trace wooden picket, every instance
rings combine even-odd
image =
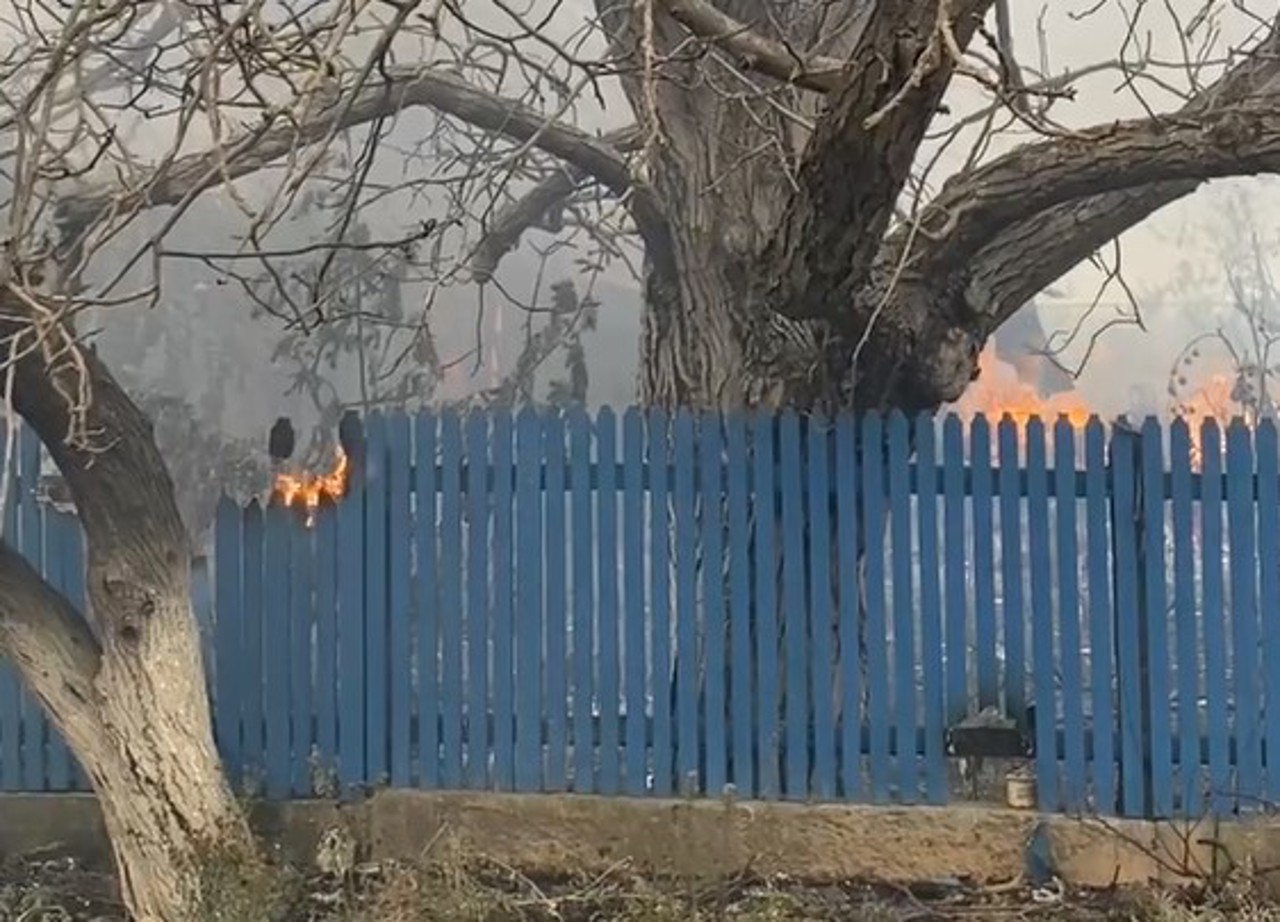
[[[1280,703],[1280,626],[1274,623],[1277,613],[1273,607],[1280,598],[1280,567],[1266,565],[1280,559],[1280,445],[1274,420],[1263,420],[1256,433],[1257,482],[1258,486],[1257,522],[1259,573],[1259,616],[1262,623],[1261,655],[1264,701]],[[1280,707],[1280,706],[1266,708],[1262,730],[1266,743],[1267,768],[1264,798],[1268,801],[1280,800]],[[1194,662],[1193,608],[1190,587],[1186,587],[1187,603],[1184,607],[1191,637],[1188,646],[1190,662]],[[1182,732],[1189,735],[1189,727],[1184,720]],[[1190,559],[1183,563],[1190,570]]]
[[[1077,521],[1078,499],[1075,487],[1075,456],[1076,432],[1067,420],[1059,420],[1054,429],[1054,465],[1052,486],[1055,517],[1057,549],[1056,569],[1058,648],[1062,681],[1061,695],[1063,715],[1064,761],[1062,772],[1062,808],[1072,812],[1082,811],[1086,804],[1086,759],[1084,705],[1085,689],[1083,678],[1078,556],[1079,534]]]
[[[1245,812],[1280,798],[1280,442],[1274,422],[1132,427],[929,417],[628,410],[369,414],[349,496],[308,523],[299,510],[223,499],[216,511],[211,586],[196,585],[219,744],[235,781],[277,798],[356,792],[375,785],[662,796],[684,793],[796,800],[947,803],[958,791],[946,748],[949,727],[994,707],[1030,737],[1040,809],[1158,817]],[[5,537],[79,609],[85,606],[84,542],[75,517],[39,502],[40,445],[22,430],[3,524]],[[69,751],[7,664],[0,664],[0,791],[66,791],[86,786]]]

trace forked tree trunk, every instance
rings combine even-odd
[[[90,598],[95,622],[128,625],[150,622],[145,638],[119,640],[101,647],[84,619],[13,550],[2,545],[0,559],[0,641],[78,759],[99,801],[114,854],[124,903],[134,919],[150,922],[197,919],[202,899],[215,895],[229,901],[238,895],[232,891],[258,886],[265,881],[259,856],[242,813],[224,776],[214,745],[193,613],[184,594],[139,587],[141,603],[132,609],[120,601],[121,585],[108,595],[102,582]],[[267,907],[267,901],[252,896],[239,902]]]
[[[195,922],[203,917],[202,900],[214,897],[228,910],[221,918],[268,919],[272,906],[265,892],[252,892],[268,880],[245,818],[225,778],[214,742],[197,626],[190,599],[190,551],[169,478],[145,418],[91,352],[72,362],[57,329],[49,332],[50,352],[32,350],[16,366],[14,406],[40,437],[63,474],[74,499],[87,542],[88,611],[82,616],[9,546],[0,540],[0,648],[17,666],[26,684],[41,700],[88,777],[101,806],[114,853],[125,907],[138,922]]]

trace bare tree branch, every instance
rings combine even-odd
[[[1197,180],[1280,171],[1280,112],[1265,106],[1224,108],[1192,118],[1162,117],[1125,122],[1072,137],[1024,146],[977,169],[928,205],[921,222],[922,232],[938,241],[931,253],[930,267],[958,267],[962,257],[990,239],[991,230],[1023,221],[1054,206],[1096,193],[1174,180]]]
[[[952,45],[966,48],[991,0],[939,0],[927,3],[900,0],[876,4],[851,54],[848,75],[842,86],[829,95],[828,107],[808,143],[797,177],[798,186],[762,258],[766,301],[782,315],[795,319],[826,317],[845,309],[850,289],[863,283],[883,238],[925,132],[957,66]]]
[[[949,235],[936,246],[928,238],[918,237],[913,248],[912,273],[933,278],[948,267],[966,274],[969,304],[990,306],[992,327],[1003,321],[1031,297],[1095,252],[1098,248],[1168,204],[1195,191],[1204,181],[1203,176],[1144,184],[1069,201],[1044,210],[1023,221],[993,227],[967,249],[954,247]],[[1217,107],[1244,104],[1261,107],[1280,95],[1280,20],[1275,20],[1269,32],[1243,60],[1193,98],[1169,119],[1191,119]],[[886,263],[899,259],[906,236],[905,230],[891,237],[882,256]]]
[[[966,270],[965,300],[970,305],[983,308],[989,329],[995,328],[1036,295],[1108,243],[1165,206],[1197,190],[1204,180],[1193,179],[1154,183],[1079,199],[1044,211],[1027,221],[1019,222],[1000,231],[972,257]]]
[[[706,0],[662,0],[662,5],[674,19],[699,38],[717,45],[732,56],[738,64],[744,68],[815,92],[828,93],[838,88],[843,79],[846,64],[837,58],[802,55],[784,44],[765,36],[722,12]]]
[[[418,67],[385,67],[386,79],[362,86],[324,89],[310,107],[311,115],[299,123],[286,118],[284,112],[227,141],[217,149],[179,157],[126,190],[110,184],[84,190],[63,205],[77,214],[95,214],[110,206],[120,210],[181,202],[223,181],[249,175],[302,146],[314,144],[341,131],[386,118],[408,108],[427,107],[515,140],[530,143],[584,171],[619,194],[634,183],[623,157],[608,144],[572,126],[555,121],[519,101],[490,93],[452,74]]]
[[[524,232],[538,223],[551,211],[560,206],[592,178],[584,171],[574,167],[557,169],[514,202],[501,209],[481,240],[475,247],[468,261],[473,280],[483,283],[491,279],[503,257],[517,247]],[[634,125],[604,137],[621,153],[630,153],[640,145],[641,135]]]
[[[474,280],[483,283],[491,279],[503,257],[518,246],[523,233],[539,222],[555,207],[561,204],[577,190],[587,178],[581,171],[570,168],[557,170],[516,201],[499,211],[493,224],[474,250],[468,262]]]

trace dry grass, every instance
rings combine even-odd
[[[286,922],[616,922],[782,922],[788,920],[863,922],[919,922],[923,920],[1110,919],[1138,922],[1280,922],[1280,903],[1264,898],[1247,879],[1231,879],[1212,886],[1181,890],[1035,891],[1023,886],[979,887],[956,881],[921,882],[909,885],[861,882],[822,887],[803,886],[788,880],[764,880],[747,870],[728,880],[652,880],[621,863],[603,875],[536,880],[441,841],[418,863],[365,865],[307,878],[296,873]],[[0,922],[121,922],[123,915],[109,877],[84,871],[66,859],[29,857],[0,866]],[[239,922],[230,910],[219,917],[227,922]]]

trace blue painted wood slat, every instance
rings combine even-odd
[[[671,673],[671,525],[669,469],[671,428],[666,411],[655,409],[650,412],[648,460],[650,471],[650,533],[652,560],[650,576],[651,634],[650,638],[651,652],[650,678],[653,715],[652,792],[658,796],[670,796],[679,786],[673,775],[675,752],[674,748]]]
[[[779,421],[779,475],[782,504],[782,627],[784,635],[785,677],[784,717],[785,725],[785,772],[782,794],[792,800],[806,800],[809,793],[809,716],[807,678],[808,655],[805,583],[804,523],[804,466],[802,462],[800,420],[794,411],[783,411]]]
[[[1087,777],[1084,718],[1085,689],[1082,672],[1083,643],[1080,619],[1079,566],[1079,534],[1078,530],[1075,457],[1076,431],[1070,420],[1062,416],[1055,424],[1053,441],[1054,457],[1053,488],[1057,546],[1056,576],[1058,591],[1059,660],[1062,679],[1061,694],[1063,717],[1064,759],[1061,796],[1064,809],[1074,813],[1085,810]]]
[[[387,438],[385,417],[379,412],[372,412],[366,418],[363,482],[364,510],[364,550],[365,710],[366,782],[384,784],[388,775],[387,726],[389,707],[387,574]]]
[[[465,490],[466,568],[466,609],[463,615],[465,660],[465,711],[462,717],[465,740],[465,783],[468,789],[488,788],[491,750],[488,737],[490,708],[489,683],[490,634],[489,625],[491,587],[494,595],[493,606],[495,618],[503,595],[498,581],[510,581],[510,516],[500,520],[503,498],[493,498],[493,574],[489,571],[490,491],[488,477],[490,449],[494,455],[494,469],[503,473],[493,478],[492,489],[510,497],[510,486],[503,475],[510,476],[510,465],[501,463],[509,458],[509,414],[501,410],[493,415],[493,437],[489,432],[489,415],[476,408],[467,415],[465,423],[466,462]],[[509,750],[502,733],[498,702],[494,702],[493,717],[498,739],[493,745],[494,767],[499,776],[510,767]],[[511,786],[495,779],[497,788],[511,790]],[[498,670],[496,642],[493,649],[495,674]],[[495,642],[502,631],[494,631]]]
[[[590,473],[591,423],[585,411],[576,407],[568,416],[571,454],[571,497],[573,572],[573,621],[572,638],[573,660],[573,791],[577,793],[596,793],[596,777],[593,713],[595,692],[593,627],[594,617],[594,545]]]
[[[1239,809],[1256,810],[1262,787],[1262,757],[1259,706],[1262,690],[1259,678],[1261,671],[1257,622],[1257,582],[1259,566],[1256,554],[1256,506],[1253,494],[1254,461],[1251,431],[1241,418],[1229,423],[1226,436],[1228,508],[1230,601],[1233,651],[1231,672],[1234,682],[1236,760]],[[1278,561],[1270,560],[1264,566],[1275,567]]]
[[[946,633],[946,725],[959,723],[967,714],[969,700],[968,669],[969,652],[968,639],[968,562],[965,552],[965,512],[966,504],[964,486],[965,464],[962,424],[958,416],[953,413],[947,416],[943,426],[944,557],[945,563]]]
[[[646,520],[643,475],[645,429],[643,416],[638,408],[630,407],[623,416],[623,567],[623,603],[625,666],[624,682],[626,718],[624,779],[626,793],[636,797],[645,794],[647,781],[645,656],[646,652],[645,567]]]
[[[1111,451],[1113,484],[1112,513],[1116,591],[1116,655],[1117,659],[1120,772],[1123,816],[1138,817],[1146,813],[1148,792],[1144,777],[1143,680],[1140,644],[1143,614],[1140,610],[1136,523],[1137,507],[1137,439],[1127,430],[1117,430],[1112,434]]]
[[[1146,658],[1150,753],[1145,756],[1150,760],[1151,804],[1156,817],[1165,818],[1173,814],[1172,749],[1169,703],[1170,694],[1165,559],[1166,519],[1164,489],[1163,433],[1157,420],[1149,417],[1143,424],[1141,436],[1142,492],[1142,509],[1144,544],[1144,573],[1139,576],[1144,582],[1147,635],[1144,639]]]
[[[702,598],[704,659],[702,699],[703,707],[702,743],[705,750],[706,793],[713,795],[723,792],[727,779],[726,693],[726,653],[724,541],[724,503],[722,477],[722,440],[720,415],[708,412],[701,415],[698,449],[700,492],[699,500],[702,547]]]
[[[755,654],[758,673],[756,730],[757,766],[760,796],[766,799],[775,799],[781,796],[781,758],[782,754],[778,633],[777,551],[775,542],[777,489],[774,445],[776,428],[775,418],[765,410],[758,410],[752,418],[754,539],[755,586],[753,616],[755,623]]]
[[[600,794],[620,794],[619,710],[620,706],[618,577],[617,545],[618,541],[616,465],[617,420],[610,407],[603,407],[597,415],[598,488],[596,493],[597,515],[597,596],[598,634],[597,665],[599,684],[599,754]]]
[[[978,705],[979,709],[999,704],[999,665],[997,659],[997,624],[995,602],[993,483],[990,424],[983,414],[973,418],[970,428],[970,462],[972,469],[972,508],[974,611]]]
[[[1111,569],[1111,549],[1108,508],[1106,432],[1098,417],[1091,417],[1085,428],[1085,461],[1087,540],[1087,582],[1089,598],[1090,698],[1091,727],[1094,743],[1091,782],[1095,809],[1104,814],[1114,813],[1118,808],[1115,759],[1115,716],[1113,686],[1114,642]]]
[[[295,524],[295,511],[276,503],[267,507],[265,522],[264,559],[263,641],[265,737],[265,790],[268,798],[279,799],[289,796],[292,778],[289,744],[290,722],[290,675],[292,658],[289,641],[290,599],[290,547]]]
[[[316,680],[314,694],[317,723],[316,732],[317,750],[317,779],[326,794],[336,777],[338,761],[338,632],[337,577],[338,563],[337,508],[325,503],[318,512],[315,528],[315,564]]]
[[[516,677],[515,699],[516,719],[515,787],[517,791],[536,792],[543,785],[542,696],[543,633],[542,484],[542,420],[534,409],[526,408],[519,413],[516,425],[516,588],[515,601]]]
[[[729,776],[740,796],[751,797],[756,793],[753,766],[753,730],[752,693],[754,673],[751,648],[751,571],[749,523],[750,515],[747,421],[742,412],[733,412],[727,420],[727,507],[729,550],[728,563],[730,662],[729,712],[732,753],[732,770]]]
[[[291,524],[289,571],[289,609],[285,618],[288,635],[289,662],[287,674],[289,678],[288,707],[290,730],[286,741],[290,746],[291,790],[294,796],[304,797],[312,795],[313,698],[313,640],[315,603],[313,598],[312,571],[314,526],[310,528],[299,524],[295,519]],[[394,745],[399,728],[393,728],[392,741]],[[408,783],[406,779],[396,783]]]
[[[862,661],[859,651],[859,620],[861,616],[859,601],[860,574],[859,569],[858,489],[857,424],[853,414],[843,412],[836,420],[836,494],[838,558],[839,637],[840,663],[840,777],[842,797],[846,800],[858,800],[863,794],[862,765],[862,717],[861,713]]]
[[[1187,423],[1180,419],[1174,422],[1170,431],[1171,501],[1173,540],[1174,615],[1177,657],[1178,730],[1180,742],[1179,793],[1182,813],[1189,816],[1199,816],[1203,811],[1200,742],[1202,734],[1199,717],[1198,614],[1196,606],[1195,569],[1195,549],[1192,492],[1191,440]]]
[[[935,428],[932,416],[921,414],[916,418],[915,441],[918,472],[917,500],[920,582],[919,606],[923,719],[926,745],[924,763],[926,802],[941,806],[947,802],[947,763],[944,745],[946,696],[943,623],[944,613],[941,597],[938,540],[938,472],[936,464]]]
[[[568,541],[566,510],[566,448],[564,418],[559,412],[546,417],[543,430],[544,455],[546,459],[545,532],[546,564],[546,691],[545,704],[547,728],[546,789],[551,792],[567,791],[568,702],[569,688],[568,635],[569,618],[566,552]]]
[[[809,650],[813,731],[813,796],[823,801],[834,800],[837,791],[836,738],[833,694],[832,657],[835,650],[831,567],[830,467],[833,430],[831,422],[816,412],[807,419],[808,437],[807,443],[810,613]]]
[[[493,469],[491,570],[480,569],[491,576],[492,600],[492,619],[486,630],[484,620],[472,623],[477,645],[470,650],[473,667],[492,656],[492,710],[493,722],[492,757],[493,785],[500,790],[515,790],[515,669],[514,580],[514,426],[510,411],[499,409],[493,413],[492,454]],[[486,680],[476,672],[477,687],[472,688],[470,712],[468,716],[473,733],[479,732],[479,742],[469,743],[469,757],[488,763],[490,755],[484,743],[484,727],[488,717],[488,706],[480,705]],[[477,504],[472,501],[474,527]],[[487,587],[481,587],[479,595],[484,596]]]
[[[1202,423],[1200,441],[1202,485],[1201,518],[1202,616],[1203,620],[1206,696],[1209,754],[1208,782],[1211,812],[1219,816],[1230,812],[1235,805],[1232,796],[1228,706],[1229,700],[1223,574],[1223,507],[1221,430],[1211,418]]]
[[[410,502],[412,449],[410,420],[402,411],[388,414],[386,422],[387,537],[388,675],[390,705],[388,731],[390,738],[388,771],[393,787],[408,787],[412,782],[412,764],[411,735],[413,723],[413,692],[412,527]]]
[[[364,471],[357,466],[346,497],[338,506],[338,566],[337,570],[339,610],[338,654],[339,658],[339,776],[340,794],[352,796],[370,781],[366,761],[365,656],[365,593],[364,511],[365,501]]]
[[[264,533],[263,511],[257,500],[252,500],[245,511],[243,525],[244,557],[243,586],[244,595],[243,664],[241,683],[244,768],[242,774],[246,790],[256,792],[264,779],[264,671],[263,667],[264,601],[263,541]]]
[[[888,422],[888,455],[892,588],[894,711],[896,731],[896,756],[898,801],[909,804],[917,802],[920,788],[919,765],[915,750],[917,685],[914,623],[916,616],[912,568],[911,496],[909,485],[910,435],[909,422],[903,413],[895,410],[890,414]]]
[[[493,673],[489,680],[493,712],[492,785],[499,790],[516,790],[516,706],[515,597],[515,505],[515,425],[508,410],[493,411],[493,542],[489,562],[493,594],[493,613],[487,635],[476,625],[476,640],[486,657],[492,657]],[[477,710],[477,690],[472,688],[470,717],[472,733],[484,725],[489,715],[489,708]],[[467,751],[472,757],[490,759],[489,753],[468,744]],[[472,649],[471,662],[475,663],[481,654]],[[477,686],[484,685],[477,674]]]
[[[415,648],[418,742],[418,785],[433,789],[440,786],[440,715],[441,711],[440,656],[441,589],[439,565],[441,549],[436,537],[441,532],[438,490],[444,488],[437,476],[437,465],[440,461],[437,416],[424,411],[414,420],[414,459],[413,478],[414,500],[413,532],[415,577]]]
[[[875,803],[889,803],[892,768],[890,757],[889,725],[890,713],[888,656],[884,644],[877,639],[887,637],[885,587],[884,531],[885,523],[884,455],[885,447],[883,422],[879,414],[869,413],[862,419],[861,469],[863,493],[863,539],[865,551],[865,583],[867,655],[866,704],[869,729],[869,754],[870,800]]]
[[[696,686],[697,638],[697,569],[696,562],[697,546],[695,492],[695,419],[690,411],[683,409],[677,412],[674,423],[674,497],[676,606],[674,611],[676,640],[674,655],[675,663],[676,784],[678,793],[691,793],[698,789],[698,731]]]
[[[1019,453],[1018,430],[1013,418],[1006,414],[999,422],[997,432],[1000,465],[998,474],[1000,521],[1002,617],[1004,661],[1004,684],[1006,713],[1022,722],[1027,708],[1025,659],[1026,655],[1025,616],[1023,599],[1024,547],[1021,522],[1023,507],[1019,477]]]
[[[1055,630],[1052,591],[1050,532],[1045,426],[1038,417],[1031,417],[1025,429],[1028,490],[1028,532],[1030,576],[1030,599],[1029,609],[1032,649],[1032,701],[1036,707],[1035,744],[1035,760],[1037,799],[1039,810],[1048,811],[1059,808],[1060,798],[1056,745],[1057,705],[1054,641]]]
[[[1255,443],[1258,487],[1258,508],[1257,512],[1259,585],[1258,610],[1262,640],[1261,651],[1264,663],[1265,707],[1264,743],[1266,758],[1265,799],[1272,802],[1280,801],[1280,568],[1274,565],[1280,558],[1280,442],[1275,421],[1265,419],[1258,424]],[[1180,654],[1182,662],[1193,663],[1194,657],[1184,657]]]
[[[463,667],[465,615],[463,604],[463,589],[465,584],[463,531],[464,501],[462,490],[463,467],[465,460],[461,419],[454,411],[444,410],[440,419],[441,473],[439,552],[440,605],[438,616],[440,639],[441,786],[447,789],[456,789],[462,786],[464,763],[462,714],[464,709]]]

